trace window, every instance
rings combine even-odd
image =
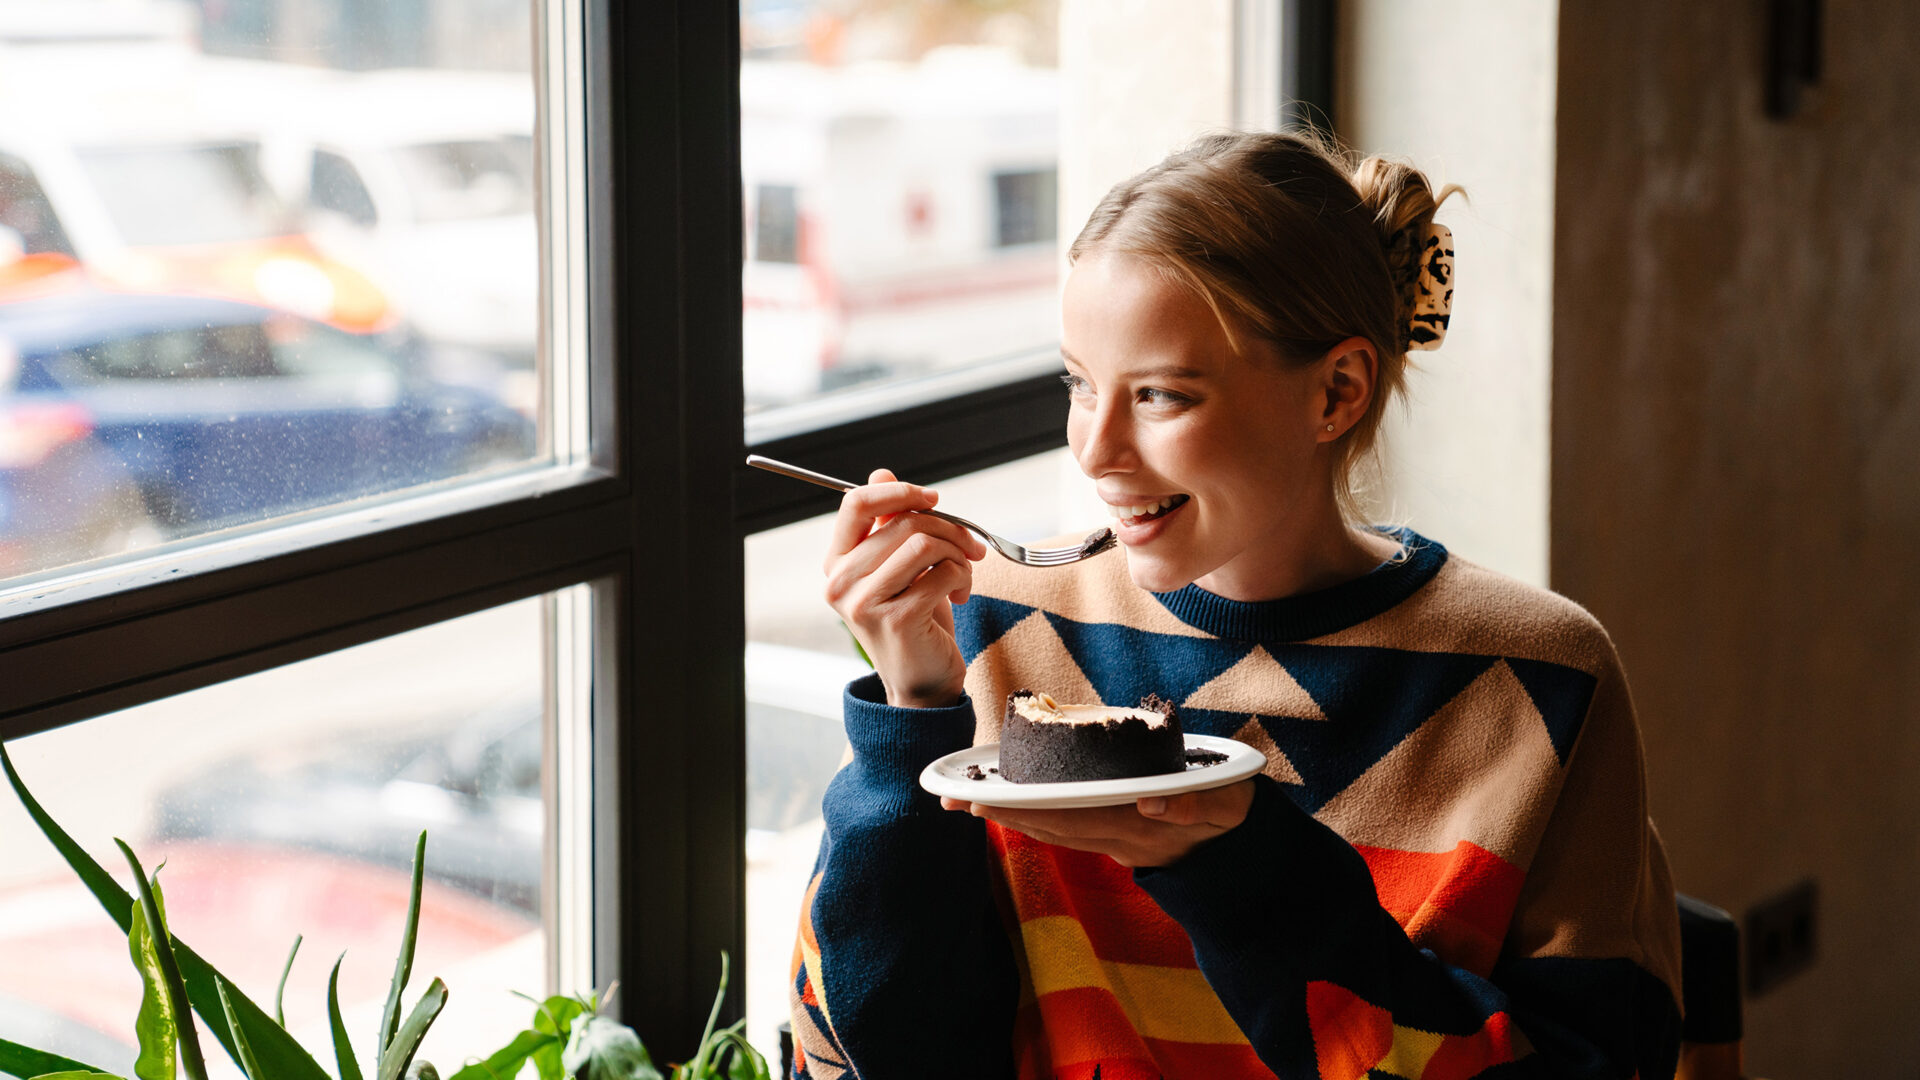
[[[755,203],[754,258],[760,262],[792,264],[800,262],[800,225],[798,205],[798,189],[792,185],[763,184],[758,186]]]
[[[747,441],[755,452],[854,481],[883,464],[909,480],[941,483],[943,505],[1019,540],[1083,535],[1107,515],[1063,447],[1066,404],[1058,382],[1057,297],[1063,250],[1104,189],[1211,127],[1276,124],[1283,115],[1283,72],[1289,102],[1324,110],[1328,96],[1302,77],[1301,55],[1319,56],[1331,27],[1320,4],[1284,0],[1229,5],[1210,17],[1180,5],[1071,5],[1019,0],[989,5],[744,3],[740,14],[740,160],[759,252],[744,269],[743,360]],[[792,937],[820,836],[819,797],[840,758],[840,688],[866,670],[821,594],[820,567],[834,496],[780,477],[737,469],[735,519],[746,538],[746,689],[747,1032],[760,1046],[783,1018]],[[805,268],[766,265],[767,183],[796,191],[806,231]]]
[[[256,18],[258,4],[208,8],[206,34],[184,21],[133,41],[92,5],[59,5],[58,20],[80,23],[59,43],[17,47],[0,37],[0,67],[29,102],[0,101],[0,110],[37,128],[29,139],[10,124],[0,151],[28,163],[82,264],[111,294],[36,276],[31,294],[0,278],[0,671],[0,736],[25,759],[33,739],[111,745],[119,715],[345,655],[357,646],[404,648],[479,614],[537,606],[539,671],[572,673],[540,693],[569,695],[556,715],[589,716],[592,746],[540,807],[590,821],[575,878],[592,884],[541,913],[532,989],[624,982],[612,1008],[634,1020],[659,1056],[684,1060],[705,1019],[723,946],[739,954],[744,792],[740,658],[708,643],[740,640],[740,553],[727,512],[742,409],[738,373],[709,386],[700,373],[738,350],[738,170],[712,117],[731,114],[733,68],[680,70],[679,50],[733,39],[732,16],[703,4],[627,5],[571,0],[457,0],[368,26],[369,12],[290,3],[271,6],[314,18]],[[79,164],[77,145],[37,129],[149,106],[162,115],[189,99],[218,106],[205,122],[259,132],[258,170],[282,205],[298,210],[312,156],[299,146],[362,83],[397,123],[429,110],[396,108],[387,61],[429,66],[433,79],[516,83],[519,113],[495,131],[420,142],[526,138],[539,177],[532,211],[475,219],[437,237],[391,232],[385,253],[295,227],[232,259],[195,261],[206,245],[132,245]],[[510,462],[458,453],[456,471],[423,485],[400,473],[419,453],[318,459],[295,437],[243,484],[218,459],[168,474],[201,482],[187,528],[156,513],[131,476],[144,459],[105,444],[125,392],[146,394],[127,417],[136,430],[216,392],[240,395],[195,437],[237,435],[248,405],[283,381],[329,384],[341,380],[424,395],[405,407],[422,438],[443,443],[483,403],[525,453]],[[448,761],[416,754],[389,776],[397,801],[457,809],[483,799],[505,817],[525,817],[528,743],[510,732],[441,739]],[[402,483],[231,520],[219,500],[327,486],[360,467]],[[239,308],[270,314],[216,347],[167,337]],[[196,708],[170,721],[184,744],[212,740],[234,722]],[[377,146],[354,160],[372,200],[399,189],[398,166],[376,175]],[[84,385],[59,383],[48,367],[57,357],[109,366]],[[405,692],[429,689],[423,674],[374,695],[385,707],[437,709]],[[7,848],[36,843],[8,796],[0,798]],[[303,704],[291,691],[236,715],[245,727]],[[131,811],[94,820],[93,838],[145,827]],[[213,192],[245,192],[228,157],[215,160]],[[690,451],[688,429],[732,439],[727,452]],[[154,228],[174,240],[201,214],[184,211]],[[378,366],[337,344],[333,331],[377,352]],[[84,771],[87,756],[65,749],[49,756]],[[254,243],[238,225],[208,243]],[[555,942],[581,942],[564,971]],[[710,524],[694,545],[676,522]],[[477,169],[472,204],[496,184]],[[66,498],[98,483],[98,501]],[[406,273],[412,258],[444,271]],[[440,1064],[479,1050],[466,1042]]]
[[[339,154],[321,150],[313,155],[308,187],[310,204],[315,210],[340,214],[357,226],[371,227],[378,223],[378,216],[371,197],[351,162]]]
[[[1056,220],[1057,198],[1056,169],[996,173],[993,178],[996,210],[996,244],[1003,247],[1051,241],[1057,231]]]
[[[450,109],[491,97],[502,76],[520,81],[513,121],[428,142],[530,137],[538,180],[533,212],[463,222],[497,230],[511,254],[491,259],[423,230],[380,233],[387,252],[314,227],[284,234],[240,276],[126,242],[70,152],[42,168],[43,141],[0,142],[36,176],[79,261],[122,293],[264,307],[370,341],[395,331],[410,347],[386,353],[399,380],[493,399],[533,430],[532,453],[428,480],[232,519],[205,513],[197,531],[170,526],[97,436],[109,413],[60,396],[30,336],[56,337],[76,321],[0,292],[0,418],[0,485],[0,738],[91,737],[114,714],[530,601],[546,605],[541,640],[594,741],[543,807],[592,821],[583,890],[544,919],[588,934],[573,970],[624,981],[613,1009],[636,1023],[658,1059],[685,1060],[707,1016],[722,947],[740,961],[784,966],[784,944],[747,954],[747,861],[812,798],[802,783],[762,777],[749,798],[749,737],[807,756],[814,709],[786,687],[794,653],[746,647],[745,536],[818,516],[833,500],[741,465],[746,447],[846,476],[883,462],[916,479],[939,480],[1038,455],[1061,445],[1062,396],[1053,377],[1059,238],[999,250],[994,172],[1057,167],[1058,227],[1084,216],[1085,192],[1224,116],[1210,103],[1154,126],[1136,102],[1087,83],[1058,46],[1098,29],[1155,50],[1181,45],[1169,82],[1233,69],[1186,35],[1150,33],[1105,6],[975,4],[945,51],[919,49],[905,90],[854,61],[913,40],[914,24],[887,14],[855,26],[820,4],[540,0],[531,7],[480,0],[385,7],[281,2],[205,6],[200,31],[160,19],[138,42],[112,27],[70,37],[29,51],[0,43],[9,86],[64,88],[33,98],[55,120],[112,115],[101,100],[166,105],[156,73],[196,70],[223,126],[259,130],[258,171],[299,223],[315,144],[349,153],[382,229],[413,224],[401,170],[385,148],[413,144],[402,130],[351,148],[303,105],[350,108],[352,130],[415,115],[390,105],[420,67],[469,91],[431,97]],[[793,186],[796,223],[828,194],[859,191],[808,169],[830,163],[887,185],[882,197],[852,197],[821,225],[821,268],[741,258],[759,185]],[[471,775],[429,797],[456,804],[473,790],[515,791],[512,742],[476,738]],[[1123,162],[1060,145],[1060,131],[1093,131],[1094,118],[1061,116],[1092,99],[1132,122]],[[24,462],[56,462],[104,486],[85,521],[51,520],[47,492],[78,489]],[[294,452],[274,459],[285,492],[344,470]],[[489,207],[503,185],[454,171],[442,189]],[[264,90],[247,79],[293,57],[310,78]],[[951,157],[990,137],[1021,144],[956,168]],[[961,118],[940,110],[987,87],[993,109]],[[109,379],[181,387],[275,379]],[[443,260],[426,276],[391,272],[411,258]],[[213,189],[247,192],[226,158]],[[748,991],[735,979],[725,1010],[741,1016]],[[825,653],[840,646],[824,641],[773,646]],[[192,715],[185,730],[210,735],[214,720]],[[914,151],[887,159],[872,152],[887,141]],[[805,65],[810,49],[845,63]],[[592,603],[561,602],[587,584]],[[1161,93],[1169,116],[1188,98]]]

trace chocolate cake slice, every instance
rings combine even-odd
[[[1048,695],[1023,689],[1009,695],[1001,736],[999,766],[1002,777],[1014,783],[1043,783],[1121,778],[1183,772],[1185,767],[1184,739],[1173,704],[1150,694],[1134,709],[1100,705],[1061,705]]]

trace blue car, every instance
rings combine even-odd
[[[148,521],[165,535],[199,532],[455,476],[533,454],[534,422],[482,387],[451,384],[429,376],[425,358],[402,337],[352,334],[296,315],[240,302],[197,297],[88,291],[0,305],[0,412],[64,417],[137,492]],[[85,499],[81,492],[48,492],[42,478],[38,500]],[[0,545],[8,541],[6,519],[0,516]],[[33,507],[15,505],[14,518],[24,518]],[[0,500],[5,500],[6,474],[0,470]]]

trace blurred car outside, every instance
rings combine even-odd
[[[35,420],[41,433],[16,458],[84,440],[107,451],[133,484],[150,519],[167,532],[203,531],[473,472],[532,455],[535,435],[532,423],[490,393],[432,381],[411,342],[399,337],[352,334],[284,311],[221,299],[81,289],[0,305],[0,349],[10,376],[0,383],[0,409]],[[82,501],[84,490],[43,479],[33,502]]]
[[[483,372],[490,365],[512,388],[502,394],[531,408],[539,314],[540,256],[536,224],[537,160],[534,136],[535,93],[530,76],[506,73],[395,69],[369,72],[329,72],[321,82],[285,96],[263,145],[263,170],[283,198],[300,209],[307,232],[324,255],[365,271],[445,363]]]
[[[289,64],[202,57],[181,27],[180,5],[153,3],[13,3],[0,3],[0,224],[17,233],[26,259],[75,258],[102,281],[129,288],[199,293],[265,303],[363,333],[389,328],[397,317],[389,300],[366,275],[320,252],[260,172],[260,126],[271,123],[240,91],[267,79],[287,88],[310,82],[314,74]],[[0,304],[15,296],[7,275],[0,275]]]
[[[1012,52],[985,46],[941,46],[914,63],[872,61],[836,66],[789,60],[743,59],[740,74],[743,189],[746,202],[743,335],[745,391],[749,410],[801,401],[850,385],[924,374],[1049,346],[1056,340],[1058,84],[1055,70],[1024,65]]]

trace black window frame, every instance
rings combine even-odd
[[[679,0],[640,4],[585,0],[589,239],[588,362],[596,446],[609,469],[575,486],[342,539],[188,576],[151,569],[116,591],[0,618],[0,740],[28,735],[583,582],[596,582],[595,718],[612,721],[613,754],[596,761],[595,816],[618,811],[596,892],[596,979],[623,981],[614,1007],[666,1061],[689,1058],[707,1014],[722,948],[744,969],[745,844],[744,543],[747,535],[832,510],[834,497],[746,467],[741,376],[741,272],[745,245],[739,145],[738,5]],[[938,481],[1064,445],[1064,397],[1049,373],[755,445],[754,450],[848,476],[882,463],[915,480]],[[1325,43],[1289,36],[1286,51],[1331,55]],[[724,1011],[741,1015],[744,980],[734,979]],[[1330,0],[1284,0],[1327,12]],[[1308,20],[1331,40],[1332,18]]]

